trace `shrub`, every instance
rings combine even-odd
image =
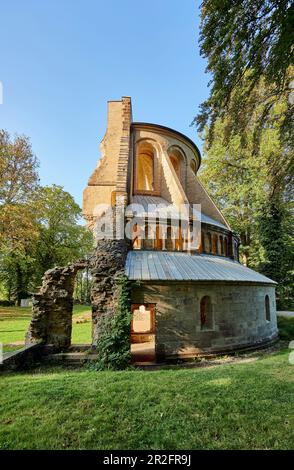
[[[278,317],[278,326],[280,339],[287,341],[290,341],[294,340],[294,318],[280,317]]]
[[[125,275],[117,279],[117,288],[119,289],[118,304],[115,313],[112,315],[106,314],[100,318],[99,333],[99,337],[97,347],[98,359],[91,367],[97,370],[121,370],[127,368],[130,363],[130,329],[131,315],[130,306],[131,302],[130,299],[131,283]]]
[[[7,300],[0,300],[0,306],[3,307],[7,307],[14,306],[15,304],[15,302]]]

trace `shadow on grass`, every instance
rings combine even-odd
[[[254,363],[219,366],[215,368],[148,371],[97,372],[86,370],[65,370],[60,367],[42,367],[29,372],[6,374],[2,376],[2,391],[0,395],[0,446],[7,448],[60,449],[215,449],[293,449],[294,436],[293,432],[294,426],[293,405],[294,367],[288,364],[288,351],[284,350],[261,358]]]

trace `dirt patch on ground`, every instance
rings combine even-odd
[[[275,343],[267,347],[258,350],[245,352],[241,352],[219,356],[198,358],[187,360],[180,360],[172,363],[152,364],[145,365],[142,363],[136,367],[151,370],[167,369],[190,368],[215,367],[222,365],[240,363],[250,363],[255,362],[263,357],[277,352],[288,347],[288,342],[280,340]]]
[[[91,312],[87,312],[78,316],[73,317],[73,323],[77,324],[90,322],[92,320],[91,316]]]

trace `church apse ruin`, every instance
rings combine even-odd
[[[93,325],[93,345],[99,338],[99,315],[113,312],[115,305],[115,295],[114,278],[119,273],[124,273],[133,282],[131,340],[132,353],[137,360],[156,360],[219,353],[260,346],[274,340],[277,336],[275,293],[275,282],[239,263],[238,250],[239,240],[198,179],[197,172],[201,163],[201,155],[195,144],[183,134],[161,125],[132,121],[131,99],[124,96],[121,100],[108,102],[108,120],[106,132],[101,144],[101,157],[89,180],[84,193],[83,213],[97,240],[96,263],[93,270],[94,284],[92,295]]]

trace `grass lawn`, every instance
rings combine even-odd
[[[0,340],[4,345],[4,352],[5,351],[10,351],[21,347],[24,342],[25,335],[28,328],[31,317],[31,308],[9,307],[0,307]],[[72,343],[85,344],[91,343],[91,321],[89,317],[91,308],[89,306],[81,305],[74,305],[73,318]],[[14,346],[5,346],[5,345],[14,343],[18,343]],[[75,323],[80,320],[85,322],[83,323]]]
[[[97,372],[86,370],[64,370],[60,368],[46,368],[20,373],[3,373],[0,382],[0,449],[155,449],[159,450],[176,449],[294,449],[294,366],[288,363],[289,350],[261,357],[254,362],[205,368],[152,371]]]
[[[250,361],[205,368],[150,371],[133,370],[118,372],[94,372],[86,368],[73,370],[45,366],[22,372],[2,372],[0,379],[0,449],[155,449],[160,450],[179,449],[294,449],[294,366],[289,364],[289,349],[265,355]],[[294,339],[294,319],[278,318],[282,337],[286,340]],[[86,311],[79,305],[74,312],[77,318]],[[19,322],[15,317],[15,329],[10,328],[17,338]],[[20,315],[30,316],[22,311],[18,313],[20,323],[25,320]],[[10,320],[3,320],[8,326]]]

